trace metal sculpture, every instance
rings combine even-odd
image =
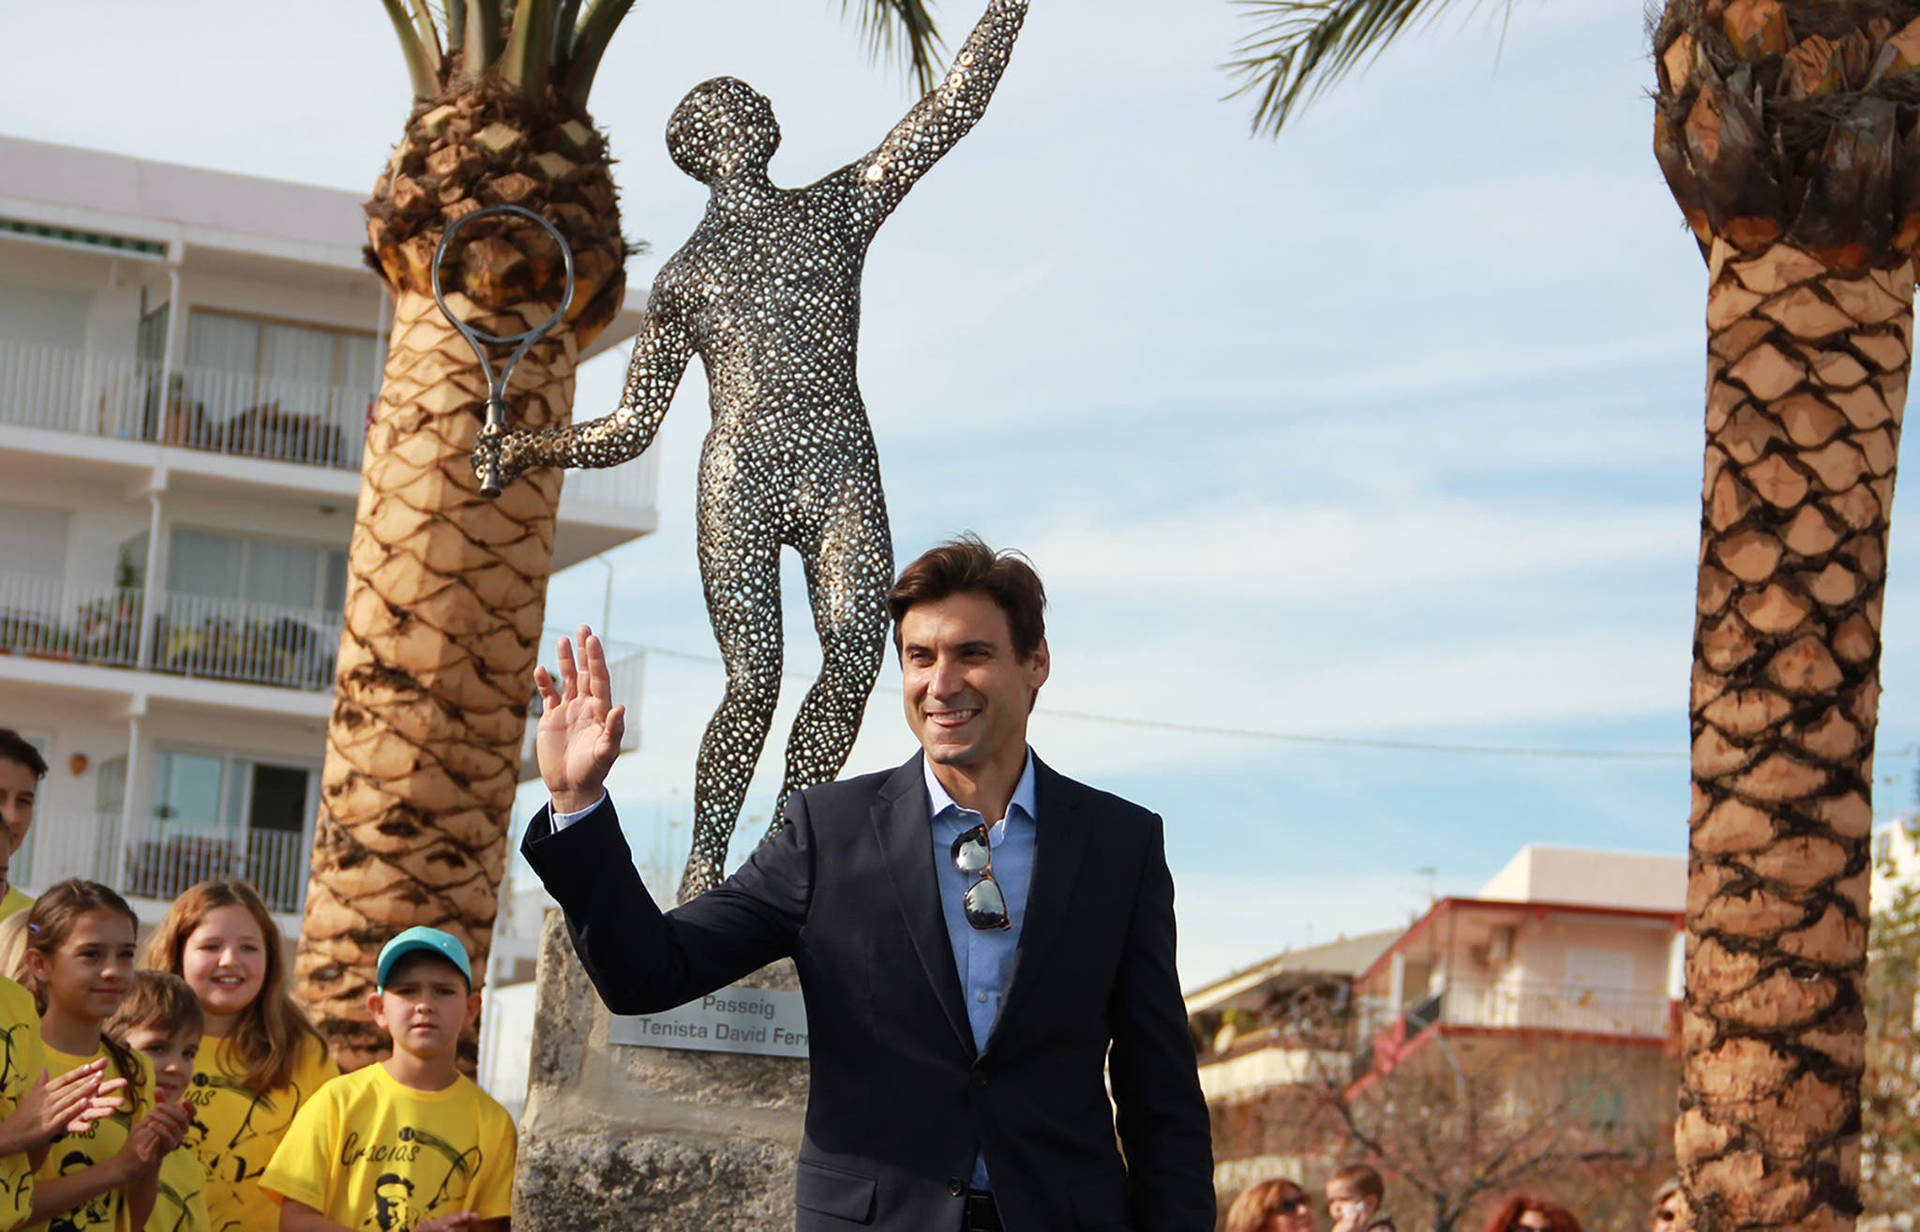
[[[516,367],[534,345],[565,317],[572,306],[576,284],[572,247],[552,224],[531,210],[515,205],[494,205],[469,212],[447,227],[435,249],[430,275],[432,295],[439,309],[473,349],[489,387],[484,423],[481,432],[482,447],[507,433],[505,392]],[[460,319],[443,296],[442,265],[457,233],[476,220],[503,215],[520,216],[540,226],[555,244],[561,256],[564,270],[564,291],[558,307],[543,323],[517,334],[495,335]],[[490,464],[475,470],[483,495],[497,497],[505,484],[497,465]],[[514,347],[506,363],[496,375],[488,350],[488,344]]]
[[[619,409],[604,418],[571,428],[483,437],[475,453],[476,472],[506,481],[535,466],[607,467],[635,457],[651,444],[691,355],[700,355],[710,381],[712,422],[700,464],[697,543],[708,612],[728,672],[725,696],[706,729],[697,765],[693,845],[678,893],[682,902],[718,884],[736,819],[772,720],[783,666],[778,551],[790,544],[801,557],[823,658],[821,673],[802,703],[787,744],[785,773],[771,834],[791,793],[835,777],[850,752],[884,654],[892,563],[890,532],[873,438],[856,379],[860,281],[866,252],[882,223],[923,175],[973,127],[991,99],[1027,10],[1027,0],[992,0],[939,87],[925,95],[874,150],[805,189],[778,189],[766,175],[781,134],[768,100],[737,79],[722,77],[695,86],[667,124],[668,149],[678,167],[712,190],[706,216],[655,279]]]

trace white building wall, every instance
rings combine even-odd
[[[1683,855],[1670,856],[1589,850],[1528,844],[1481,888],[1478,897],[1499,900],[1564,903],[1679,912],[1684,910],[1686,891],[1686,861]]]
[[[381,298],[371,277],[332,275],[319,279],[303,279],[296,299],[290,298],[287,287],[251,279],[202,273],[184,273],[181,280],[181,298],[190,312],[195,308],[336,328],[371,334],[377,332]],[[352,289],[328,289],[328,283],[350,283]]]

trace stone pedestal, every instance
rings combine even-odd
[[[800,1059],[696,1052],[610,1044],[611,1015],[592,988],[572,951],[560,912],[549,911],[542,932],[528,1100],[521,1123],[512,1220],[516,1232],[632,1232],[637,1229],[700,1229],[704,1232],[759,1232],[793,1225],[792,1178],[808,1089],[807,1061]],[[741,982],[749,987],[798,988],[791,964],[783,961]]]

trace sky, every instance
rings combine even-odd
[[[1053,670],[1029,729],[1034,749],[1056,769],[1140,801],[1165,816],[1188,987],[1287,947],[1403,924],[1436,894],[1472,893],[1527,842],[1685,854],[1688,677],[1701,476],[1705,271],[1650,157],[1650,71],[1639,4],[1573,0],[1475,7],[1423,29],[1298,116],[1278,141],[1254,137],[1222,71],[1243,20],[1226,0],[1037,0],[987,117],[886,223],[866,267],[861,363],[900,563],[962,529],[1027,552],[1047,582]],[[0,133],[361,191],[369,190],[409,110],[405,74],[377,0],[312,5],[0,2],[16,54],[0,97]],[[687,87],[719,73],[743,77],[772,99],[785,132],[775,182],[806,184],[872,147],[913,100],[904,72],[872,64],[836,0],[657,0],[634,7],[602,65],[592,110],[613,143],[626,235],[652,244],[627,270],[640,288],[699,220],[705,193],[666,158],[663,123]],[[692,515],[706,388],[691,368],[661,434],[660,530],[553,579],[549,623],[566,627],[609,610],[615,646],[649,647],[637,750],[611,780],[637,856],[663,882],[686,852],[696,743],[722,688],[694,562]],[[1877,806],[1888,815],[1909,805],[1920,726],[1920,563],[1896,532],[1890,560]],[[732,855],[743,859],[773,808],[786,726],[818,658],[793,557],[785,568],[789,680]],[[913,751],[890,658],[847,771],[895,766]],[[582,370],[576,418],[613,409],[625,348]],[[950,49],[979,16],[978,0],[936,6]],[[85,54],[71,49],[80,8],[87,11]]]

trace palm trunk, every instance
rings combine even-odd
[[[397,931],[415,923],[440,927],[463,939],[480,970],[488,951],[542,623],[561,471],[534,470],[492,502],[480,495],[469,463],[486,391],[470,350],[428,296],[401,290],[379,400],[367,438],[312,873],[295,971],[304,1002],[344,1068],[367,1063],[385,1050],[365,1008],[379,947]],[[518,367],[508,398],[518,424],[536,429],[569,420],[579,341],[570,327],[538,345]],[[489,330],[510,335],[546,319],[550,304],[492,317]],[[453,308],[471,319],[474,307],[454,295]]]
[[[1710,1231],[1847,1227],[1859,1209],[1859,1094],[1865,1038],[1861,988],[1866,940],[1872,755],[1879,689],[1880,619],[1898,436],[1912,345],[1913,264],[1844,275],[1785,240],[1744,258],[1716,237],[1709,252],[1707,439],[1691,715],[1693,784],[1682,1095],[1675,1143],[1695,1225]]]

